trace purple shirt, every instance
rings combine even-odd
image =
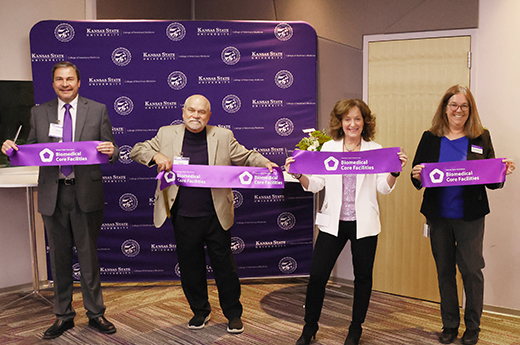
[[[342,200],[342,204],[340,214],[340,220],[345,221],[355,221],[356,219],[355,203],[356,191],[356,175],[352,174],[346,174],[342,176],[343,185]]]

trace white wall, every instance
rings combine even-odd
[[[520,105],[519,101],[520,83],[520,22],[517,17],[520,12],[520,0],[480,0],[479,16],[480,16],[476,39],[476,46],[473,50],[475,74],[475,85],[474,94],[483,123],[490,131],[497,157],[512,158],[520,169]],[[485,277],[485,305],[520,309],[520,214],[519,210],[520,200],[520,170],[507,177],[505,186],[502,190],[488,191],[491,213],[487,216],[484,245],[484,255],[486,260]]]
[[[38,22],[44,20],[82,20],[95,18],[95,0],[0,0],[0,42],[2,42],[2,49],[0,49],[0,80],[23,80],[28,81],[32,80],[29,35],[30,29]]]

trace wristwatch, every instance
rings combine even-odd
[[[292,174],[291,172],[291,176],[296,179],[299,180],[300,180],[300,179],[302,176],[301,172],[300,174]]]
[[[391,172],[391,175],[397,178],[398,177],[400,176],[400,172]]]

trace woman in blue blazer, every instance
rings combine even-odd
[[[305,190],[316,193],[325,188],[325,196],[323,206],[316,218],[316,223],[320,231],[315,244],[308,283],[305,306],[305,325],[301,336],[295,344],[300,345],[308,344],[316,334],[324,298],[326,285],[337,259],[346,244],[350,239],[354,274],[354,298],[351,324],[344,345],[358,345],[369,303],[372,286],[372,275],[378,235],[381,229],[377,193],[387,194],[393,191],[398,173],[385,174],[305,175],[295,175]],[[324,144],[321,151],[339,152],[365,151],[383,147],[372,141],[375,133],[375,118],[368,106],[362,100],[356,99],[338,101],[331,113],[329,132],[334,140],[329,141]],[[406,164],[407,158],[405,153],[399,152],[402,167]],[[294,158],[288,157],[285,166],[287,172]]]

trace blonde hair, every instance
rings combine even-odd
[[[330,115],[329,129],[331,137],[335,140],[343,139],[344,135],[342,124],[343,117],[354,107],[358,107],[363,117],[363,129],[361,135],[365,141],[370,141],[374,139],[375,135],[376,118],[366,103],[360,99],[343,99],[336,103]]]
[[[469,115],[464,126],[464,133],[468,138],[473,139],[478,137],[484,132],[484,128],[481,122],[478,112],[475,100],[469,88],[463,85],[454,85],[447,90],[443,96],[432,120],[432,126],[429,131],[438,136],[444,136],[450,132],[449,124],[446,112],[449,100],[456,94],[463,94],[467,99],[469,107]]]

